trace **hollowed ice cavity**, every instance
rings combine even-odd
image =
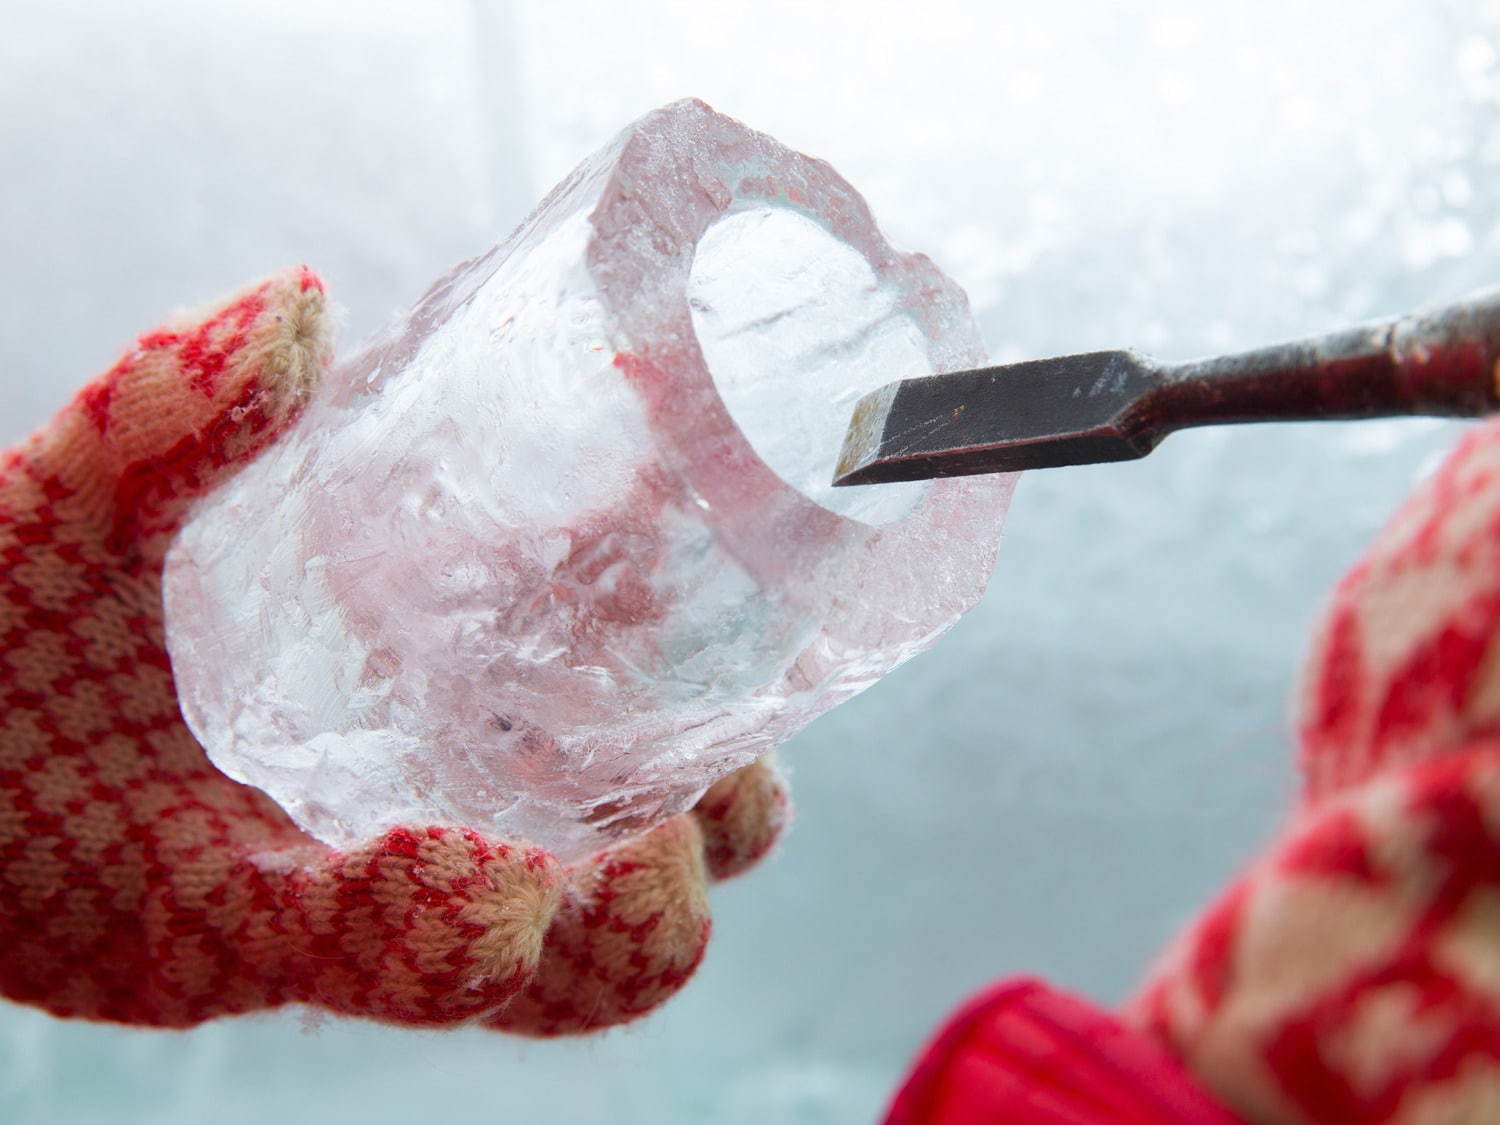
[[[646,116],[559,186],[508,240],[439,281],[400,327],[336,368],[302,418],[276,445],[199,508],[168,555],[165,585],[169,645],[185,717],[219,769],[268,792],[310,834],[344,846],[396,824],[456,823],[540,843],[568,860],[687,808],[713,780],[753,759],[931,643],[979,597],[991,570],[1010,479],[973,478],[839,491],[827,486],[854,399],[888,380],[982,363],[984,356],[962,293],[922,256],[895,254],[877,231],[862,199],[829,168],[692,101]]]
[[[837,488],[831,484],[846,429],[858,397],[890,381],[933,373],[924,334],[901,300],[901,287],[892,280],[882,282],[866,258],[807,215],[781,206],[762,206],[733,210],[710,226],[698,244],[687,287],[693,327],[705,362],[729,413],[756,454],[787,483],[824,508],[872,524],[886,524],[911,512],[928,485],[923,483]]]

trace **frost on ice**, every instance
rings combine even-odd
[[[398,823],[457,823],[543,845],[569,860],[685,809],[718,777],[750,761],[936,640],[979,597],[990,575],[1011,480],[985,477],[835,491],[828,484],[855,398],[892,379],[977,365],[986,359],[963,293],[923,256],[896,254],[879,234],[861,197],[828,167],[689,100],[647,115],[562,183],[509,239],[438,281],[402,325],[335,369],[307,413],[279,443],[203,505],[179,536],[166,564],[168,641],[186,719],[220,770],[269,792],[308,833],[343,846]]]

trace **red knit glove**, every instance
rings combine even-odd
[[[1264,1125],[1453,1125],[1500,1121],[1500,419],[1477,428],[1401,511],[1339,587],[1316,637],[1304,684],[1301,731],[1305,794],[1286,832],[1171,948],[1126,1014],[1130,1027],[1088,1004],[1030,981],[990,989],[962,1008],[927,1046],[890,1109],[889,1125],[1075,1125],[1132,1122],[1227,1122],[1205,1091]]]
[[[704,884],[740,872],[770,848],[787,814],[787,797],[772,767],[759,763],[715,785],[695,810],[571,870],[536,849],[451,826],[404,826],[349,852],[334,852],[299,832],[269,798],[216,772],[180,718],[162,632],[160,575],[163,553],[188,504],[256,454],[293,418],[328,362],[329,332],[321,282],[303,269],[245,290],[215,309],[148,335],[40,431],[0,461],[0,991],[58,1014],[163,1026],[187,1026],[215,1016],[299,1001],[398,1023],[439,1025],[484,1018],[496,1027],[535,1035],[585,1031],[641,1016],[679,988],[700,961],[710,929]]]
[[[1431,1123],[1500,1121],[1500,420],[1478,427],[1397,515],[1339,587],[1316,638],[1305,681],[1301,732],[1304,802],[1288,832],[1174,946],[1133,1008],[1136,1018],[1178,1052],[1198,1076],[1253,1120],[1278,1123],[1385,1122]]]

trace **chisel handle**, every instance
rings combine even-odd
[[[1500,289],[1439,309],[1250,352],[1161,367],[1159,386],[1142,400],[1140,422],[1164,432],[1189,426],[1253,421],[1351,419],[1404,415],[1477,416],[1500,409]]]

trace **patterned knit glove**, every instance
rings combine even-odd
[[[281,275],[146,337],[26,442],[0,460],[0,991],[62,1015],[180,1028],[223,1014],[298,1002],[402,1024],[443,1025],[482,1018],[496,1028],[532,1034],[578,1033],[647,1013],[683,984],[701,959],[709,931],[705,882],[742,871],[770,848],[788,812],[786,794],[772,767],[759,763],[717,784],[693,812],[570,869],[542,851],[456,826],[407,825],[346,853],[333,851],[302,834],[269,798],[216,772],[181,720],[163,640],[160,576],[163,554],[189,503],[254,456],[294,417],[329,360],[329,330],[321,282],[306,270]]]
[[[1174,1050],[1202,1080],[1253,1121],[1281,1123],[1459,1123],[1500,1121],[1500,420],[1478,427],[1406,505],[1341,584],[1318,632],[1304,685],[1302,730],[1303,802],[1289,830],[1173,947],[1132,1009],[1133,1016]]]

